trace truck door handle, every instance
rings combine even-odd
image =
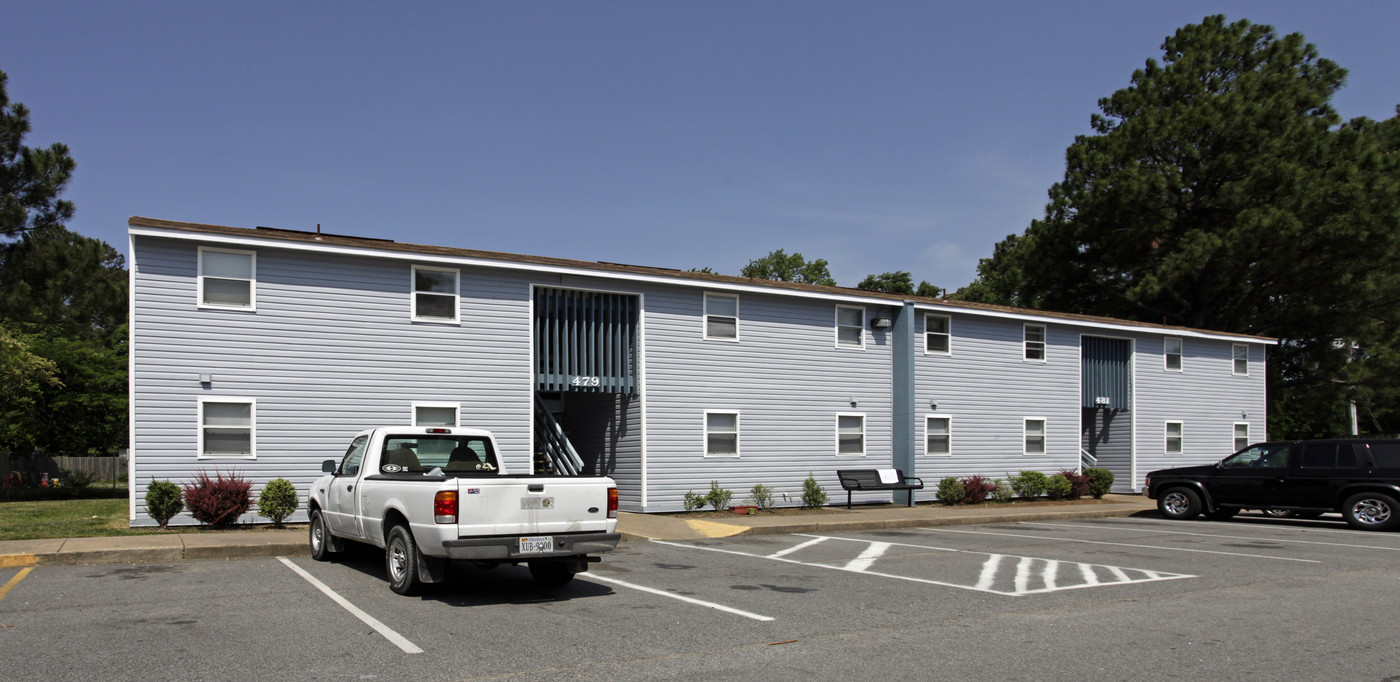
[[[349,485],[347,485],[347,491],[353,491],[353,484]]]
[[[527,488],[528,492],[544,492],[544,484],[529,484]]]

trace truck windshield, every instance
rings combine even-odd
[[[422,473],[439,467],[448,476],[470,475],[495,472],[500,468],[490,439],[474,436],[432,435],[413,435],[409,436],[389,436],[385,440],[380,469],[382,473]]]

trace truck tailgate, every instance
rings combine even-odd
[[[478,479],[459,478],[458,537],[588,532],[607,532],[609,519],[607,514],[608,489],[614,485],[610,479],[601,477],[554,477],[536,476],[522,477],[503,476]]]

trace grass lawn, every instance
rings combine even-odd
[[[129,529],[128,524],[128,500],[124,497],[112,499],[80,499],[0,501],[0,540],[14,540],[151,534],[156,529]]]

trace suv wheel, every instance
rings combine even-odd
[[[1396,526],[1400,521],[1400,511],[1395,500],[1389,496],[1379,493],[1367,492],[1351,496],[1343,505],[1343,515],[1347,522],[1354,527],[1366,530],[1387,530]]]
[[[1185,520],[1194,518],[1200,514],[1202,509],[1202,502],[1198,493],[1187,487],[1172,487],[1162,493],[1158,500],[1158,510],[1165,517],[1171,519]]]

